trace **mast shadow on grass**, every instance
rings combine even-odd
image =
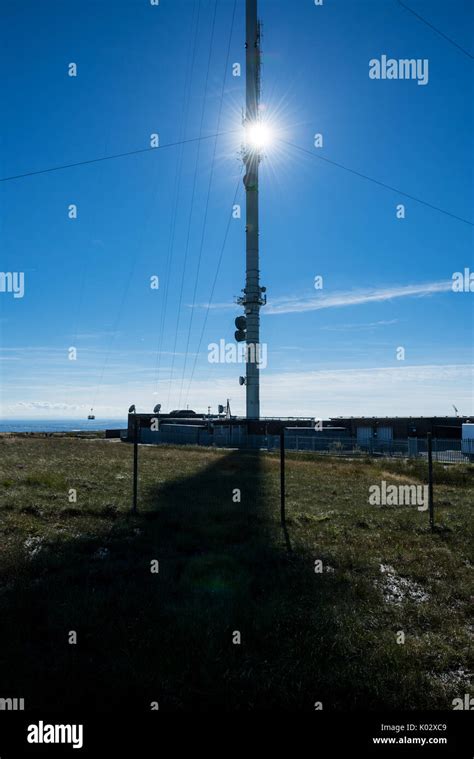
[[[21,569],[16,590],[0,594],[2,695],[25,697],[26,709],[82,708],[95,711],[121,709],[147,711],[155,700],[161,710],[243,710],[258,709],[313,710],[315,701],[322,701],[325,709],[398,707],[403,696],[400,677],[403,660],[396,646],[389,665],[370,657],[370,643],[358,649],[363,621],[358,612],[371,600],[356,593],[347,577],[314,573],[314,557],[289,551],[279,523],[278,468],[258,452],[231,451],[193,475],[158,484],[152,479],[140,493],[140,514],[118,516],[108,537],[79,537],[54,550],[40,552],[33,562]],[[77,645],[68,644],[69,631],[77,631]],[[159,573],[151,572],[151,562],[158,562]],[[160,473],[160,454],[157,450],[157,478]]]

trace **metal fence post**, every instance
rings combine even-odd
[[[137,514],[137,503],[138,481],[138,430],[137,417],[135,414],[134,419],[134,441],[133,439],[134,447],[133,474],[133,497],[132,512]]]
[[[283,527],[286,521],[285,510],[285,431],[283,427],[280,432],[280,509],[281,523]]]
[[[433,491],[433,469],[432,446],[432,433],[427,433],[428,464],[428,485],[429,507],[429,514],[430,526],[433,531],[434,528],[434,514]]]

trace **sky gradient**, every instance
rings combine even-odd
[[[243,365],[208,362],[208,344],[233,341],[235,316],[243,312],[234,302],[244,284],[245,246],[244,194],[240,158],[242,107],[244,103],[244,0],[176,0],[151,7],[149,0],[30,0],[2,5],[0,12],[3,120],[0,147],[1,179],[134,151],[131,155],[0,182],[1,272],[25,272],[24,298],[0,291],[0,415],[5,418],[83,418],[92,406],[100,417],[121,417],[132,402],[143,412],[160,402],[164,411],[188,405],[200,412],[231,399],[232,413],[245,413],[245,390],[237,384]],[[268,366],[261,370],[261,415],[451,415],[453,403],[463,415],[473,414],[474,292],[452,292],[452,273],[473,268],[473,5],[469,1],[411,0],[406,4],[457,44],[450,43],[395,0],[326,0],[320,8],[308,0],[261,0],[258,13],[263,22],[262,110],[275,132],[260,168],[261,282],[267,287],[268,305],[261,310],[261,339],[268,345]],[[429,82],[422,87],[413,80],[369,79],[369,60],[383,56],[429,60]],[[150,151],[150,134],[159,134],[160,147]],[[242,218],[231,216],[234,204],[242,204]],[[316,133],[323,134],[323,148],[313,147]],[[77,77],[68,76],[69,63],[77,63]],[[68,218],[69,205],[77,205],[77,219]],[[242,65],[242,77],[232,76],[235,62]],[[314,277],[323,276],[323,289],[315,290]],[[397,218],[396,208],[405,204],[405,219]],[[71,346],[77,349],[77,361],[69,360]],[[397,349],[404,348],[405,360],[397,360]],[[160,288],[149,287],[156,274]]]

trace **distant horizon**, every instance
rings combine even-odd
[[[440,413],[426,414],[367,414],[361,413],[359,414],[333,414],[323,415],[321,419],[354,418],[381,419],[404,418],[450,418],[455,419],[474,418],[474,413],[444,414]],[[88,420],[87,417],[0,417],[0,425],[10,422],[78,422],[83,421],[84,423],[101,421],[105,422],[109,422],[127,421],[128,414],[122,417],[107,417],[95,416],[95,420]],[[288,418],[302,418],[310,419],[317,418],[309,414],[288,414],[262,416],[259,418],[279,418],[283,419]],[[193,409],[188,410],[199,415],[207,416],[208,412],[203,410]],[[139,410],[135,413],[140,414],[152,414],[152,410]],[[231,413],[232,417],[245,419],[245,416],[237,413]],[[211,410],[210,416],[218,416],[217,412]],[[171,414],[170,410],[159,414]]]

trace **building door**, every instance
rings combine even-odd
[[[386,443],[392,442],[393,438],[393,427],[389,426],[384,426],[382,427],[378,427],[377,434],[379,441]]]
[[[365,426],[357,427],[357,445],[364,447],[369,447],[373,437],[373,431],[372,427]]]

